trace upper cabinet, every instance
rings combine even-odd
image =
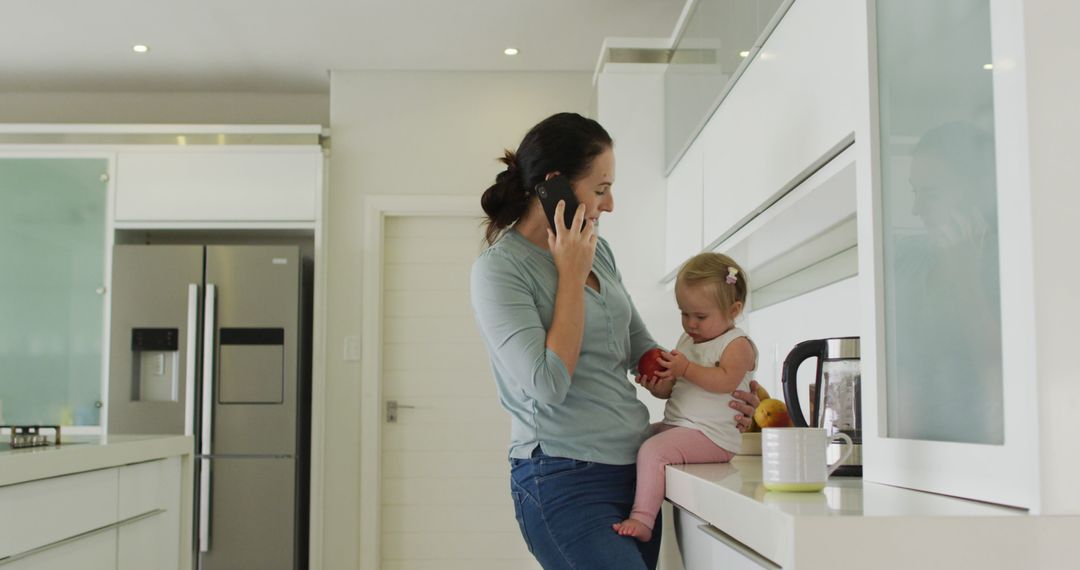
[[[314,222],[322,180],[323,155],[320,148],[315,145],[304,147],[205,147],[144,148],[119,151],[117,159],[115,220],[122,225],[126,222],[168,223],[173,222]]]
[[[5,269],[0,280],[0,409],[0,424],[32,424],[97,425],[102,402],[101,381],[106,274],[105,260],[108,249],[107,218],[109,160],[101,158],[61,158],[0,156],[0,263]]]
[[[111,251],[118,236],[139,240],[143,230],[213,231],[254,230],[268,236],[279,230],[313,234],[321,216],[324,161],[320,125],[263,126],[155,125],[0,125],[0,261],[7,270],[0,279],[0,410],[0,423],[60,425],[93,431],[100,426],[108,355],[107,315],[111,296]]]
[[[1074,217],[1080,202],[1073,190],[1080,168],[1075,167],[1075,126],[1080,123],[1080,80],[1067,71],[1080,54],[1080,41],[1066,23],[1078,21],[1080,9],[1070,2],[1047,12],[1040,3],[997,0],[869,0],[861,64],[870,74],[861,90],[858,168],[859,271],[862,283],[863,321],[863,387],[865,479],[1024,508],[1036,514],[1080,514],[1074,475],[1080,468],[1072,426],[1080,389],[1075,381],[1075,323],[1080,313],[1074,284],[1080,274],[1071,260],[1078,233]]]
[[[669,172],[693,142],[716,107],[747,66],[781,15],[782,0],[690,0],[686,5],[675,32],[677,40],[669,53],[669,62],[664,74],[665,90],[664,120],[665,130],[665,163]]]
[[[854,3],[829,0],[798,0],[792,3],[736,84],[709,120],[699,139],[704,143],[703,200],[705,245],[717,245],[789,191],[851,143],[855,124],[854,105],[857,81],[853,56],[857,23]]]

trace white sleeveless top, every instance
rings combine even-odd
[[[728,405],[732,398],[731,393],[716,393],[710,392],[681,377],[676,380],[665,408],[664,424],[699,430],[718,446],[733,453],[739,453],[741,446],[741,436],[733,417],[739,413]],[[750,341],[755,353],[754,367],[742,379],[737,389],[747,391],[757,363],[757,348],[743,330],[735,327],[715,339],[697,344],[685,333],[680,337],[676,349],[684,354],[693,363],[708,367],[717,367],[725,348],[734,340],[744,336]]]

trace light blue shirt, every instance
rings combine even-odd
[[[528,458],[538,444],[547,455],[618,465],[634,464],[639,446],[648,435],[648,413],[627,373],[636,370],[637,359],[648,349],[656,346],[623,286],[609,246],[603,238],[599,238],[592,269],[600,284],[600,292],[585,286],[585,326],[580,355],[572,378],[561,358],[546,347],[546,336],[552,320],[558,275],[550,252],[537,246],[512,229],[477,258],[471,272],[471,298],[480,332],[489,352],[501,402],[512,418],[510,457]]]

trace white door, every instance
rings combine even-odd
[[[518,530],[509,493],[509,466],[506,458],[510,427],[509,417],[500,406],[487,355],[474,322],[469,297],[469,272],[480,247],[482,233],[474,216],[387,216],[385,220],[383,262],[383,335],[381,385],[384,415],[381,432],[381,569],[386,570],[494,570],[535,569],[539,567],[528,552]],[[396,421],[387,421],[385,404],[390,400],[399,403]]]

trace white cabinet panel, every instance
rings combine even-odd
[[[703,245],[702,228],[702,144],[698,140],[686,152],[667,179],[666,237],[665,254],[665,271],[672,272],[687,259],[701,250]]]
[[[682,508],[675,507],[675,518],[676,534],[683,557],[683,563],[686,570],[709,570],[721,568],[725,570],[767,570],[780,568],[743,545],[732,539]]]
[[[180,458],[174,457],[121,467],[119,471],[119,511],[121,520],[145,514],[160,509],[164,511],[119,527],[117,546],[118,568],[135,570],[141,568],[176,569],[179,555]]]
[[[143,570],[147,569],[164,570],[176,570],[178,563],[177,537],[170,537],[168,533],[172,528],[169,520],[170,512],[163,512],[119,527],[116,545],[116,570]]]
[[[114,570],[116,566],[116,550],[117,530],[114,528],[82,537],[55,546],[16,560],[2,566],[6,570],[54,570],[67,569],[90,570]],[[154,566],[143,566],[144,569],[158,568]]]
[[[309,222],[315,220],[318,190],[321,186],[323,156],[319,147],[278,149],[193,149],[125,150],[118,153],[116,181],[116,222],[253,222]]]
[[[703,144],[704,232],[706,245],[728,234],[774,200],[823,158],[835,151],[850,137],[855,125],[856,66],[854,62],[855,38],[857,26],[857,3],[828,0],[800,0],[793,4],[732,90],[715,112],[698,139]]]
[[[18,554],[117,522],[117,469],[112,468],[13,485],[0,488],[0,532],[0,558]],[[21,513],[21,516],[6,516],[11,513]]]

